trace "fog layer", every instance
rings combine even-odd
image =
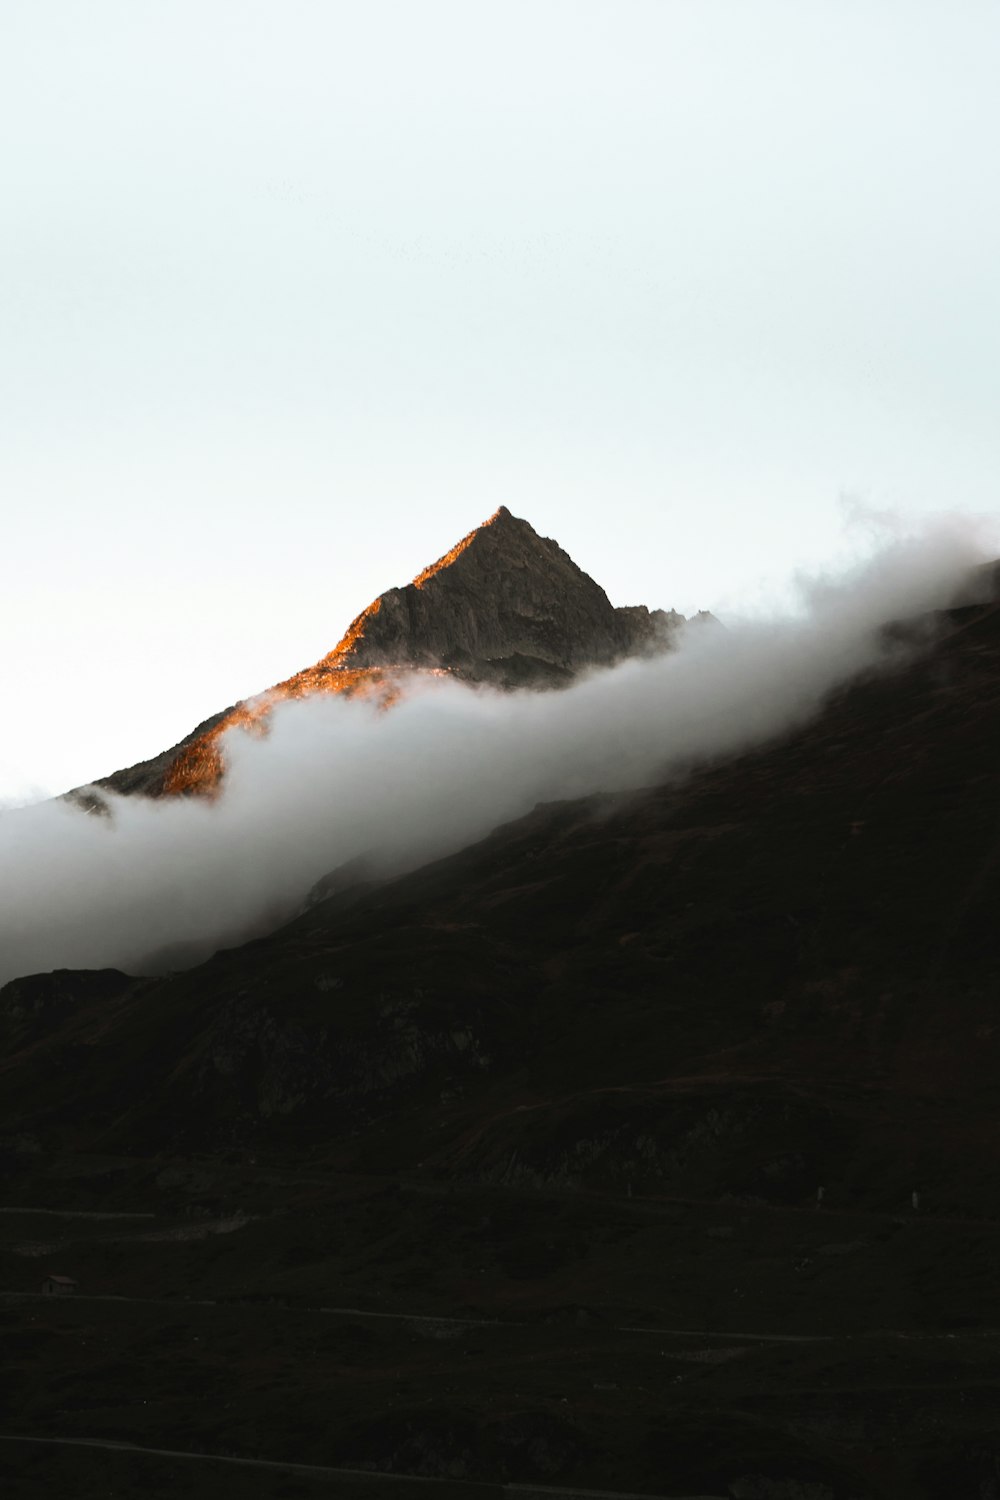
[[[919,537],[896,540],[846,576],[800,582],[801,610],[781,617],[689,628],[675,653],[594,673],[563,692],[503,694],[474,690],[450,681],[422,682],[385,714],[356,699],[320,698],[277,705],[264,740],[234,730],[226,737],[227,776],[216,801],[111,799],[111,817],[90,815],[59,801],[0,814],[0,983],[22,974],[66,967],[149,968],[150,956],[194,944],[209,952],[292,915],[316,880],[345,861],[364,855],[376,871],[401,871],[462,847],[542,801],[637,787],[772,738],[814,714],[833,687],[888,658],[882,623],[944,607],[981,554],[969,526],[948,522]]]

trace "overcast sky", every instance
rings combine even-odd
[[[0,797],[77,784],[166,747],[209,713],[319,658],[372,596],[409,578],[502,503],[560,542],[617,602],[717,610],[774,594],[792,569],[837,555],[843,497],[905,512],[998,510],[1000,6],[909,0],[231,0],[6,0],[0,20],[0,497],[4,526],[0,553]]]

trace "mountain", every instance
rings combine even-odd
[[[685,618],[677,613],[637,606],[613,608],[604,592],[553,540],[539,536],[530,525],[503,506],[407,585],[384,593],[355,619],[335,648],[316,663],[259,695],[212,716],[172,748],[147,761],[105,777],[94,785],[124,794],[167,795],[211,792],[224,772],[219,738],[235,725],[260,730],[275,702],[323,693],[364,694],[388,705],[408,675],[431,672],[504,689],[557,687],[567,684],[583,668],[609,665],[625,657],[665,650]]]
[[[228,1458],[241,1457],[240,1494],[396,1495],[417,1479],[430,1497],[549,1493],[745,1500],[988,1500],[1000,1491],[997,1361],[1000,1321],[1000,1058],[1000,943],[1000,610],[984,573],[964,604],[922,623],[923,651],[838,693],[811,724],[770,745],[641,793],[543,806],[462,853],[377,887],[351,878],[284,928],[184,973],[140,980],[112,971],[31,976],[0,990],[0,1118],[8,1211],[0,1219],[0,1279],[7,1364],[4,1431],[33,1441],[0,1444],[11,1494],[216,1493]],[[45,1273],[74,1277],[78,1296],[34,1296]]]

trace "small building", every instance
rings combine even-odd
[[[50,1274],[42,1281],[41,1292],[46,1295],[70,1295],[78,1291],[78,1283],[73,1279],[65,1276]]]

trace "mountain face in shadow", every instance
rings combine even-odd
[[[81,1446],[4,1445],[7,1469],[24,1494],[172,1493],[179,1453],[189,1494],[219,1493],[209,1454],[327,1467],[321,1475],[262,1475],[260,1495],[298,1493],[319,1477],[332,1493],[392,1495],[410,1478],[440,1497],[523,1492],[758,1500],[989,1500],[1000,1484],[996,1373],[1000,1320],[1000,1014],[1000,605],[986,598],[986,572],[966,603],[936,617],[905,664],[842,689],[813,722],[770,745],[638,794],[545,805],[458,854],[379,886],[347,867],[292,924],[183,973],[142,980],[112,971],[31,976],[0,990],[0,1152],[10,1205],[0,1225],[10,1432]],[[450,665],[421,613],[446,586],[455,617],[484,532],[341,642],[329,671],[379,672],[411,643],[408,670],[507,671],[514,655],[572,672],[569,619],[470,625]],[[593,601],[591,651],[622,651],[617,616]],[[49,1300],[37,1290],[44,1274],[73,1278],[81,1293]]]
[[[224,772],[220,737],[234,725],[264,733],[271,706],[280,701],[328,693],[369,696],[390,707],[402,680],[415,673],[434,673],[502,689],[559,687],[568,684],[580,670],[667,649],[684,616],[641,606],[613,607],[602,589],[553,540],[539,536],[530,525],[503,507],[406,586],[388,590],[357,617],[329,655],[264,693],[211,717],[175,746],[152,759],[110,775],[94,784],[122,794],[169,795],[211,792]]]
[[[860,1100],[874,1086],[895,1102],[921,1091],[970,1111],[981,1089],[993,1100],[992,1009],[1000,968],[990,913],[1000,877],[995,810],[1000,804],[1000,606],[963,606],[939,617],[937,642],[907,667],[844,689],[813,724],[770,746],[648,792],[542,806],[479,844],[397,880],[370,886],[350,867],[317,888],[312,905],[292,924],[180,975],[82,984],[76,1006],[70,973],[20,980],[3,990],[9,1050],[32,1049],[7,1065],[9,1107],[20,1097],[27,1127],[75,1131],[159,1150],[334,1142],[340,1163],[365,1170],[383,1161],[387,1128],[396,1164],[491,1173],[515,1150],[517,1180],[581,1185],[705,1179],[652,1130],[644,1157],[623,1122],[633,1109],[656,1116],[663,1101],[744,1087],[762,1096],[797,1094],[794,1118],[830,1120],[838,1087]],[[891,1200],[890,1177],[859,1177],[823,1130],[824,1146],[799,1139],[782,1166],[736,1168],[724,1149],[713,1156],[713,1185],[786,1202],[838,1176],[869,1204]],[[968,1207],[978,1171],[996,1176],[991,1145],[966,1142],[964,1167],[952,1165],[950,1136],[935,1129],[921,1145],[916,1118],[903,1151],[910,1168],[952,1202]],[[87,1046],[86,1072],[65,1078],[47,1072],[49,1047]],[[591,1112],[619,1121],[591,1160],[573,1133],[595,1141]],[[487,1097],[496,1120],[480,1128]]]

